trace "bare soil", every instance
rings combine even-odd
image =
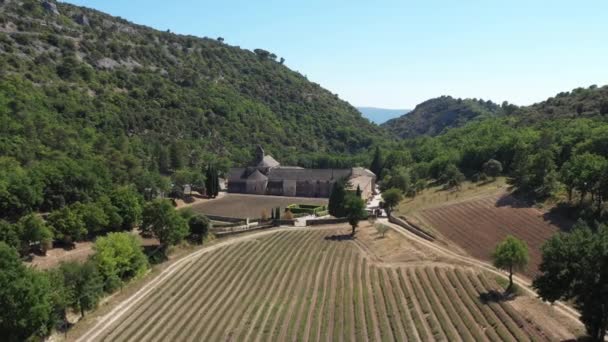
[[[190,207],[193,211],[208,215],[245,219],[247,218],[256,219],[261,217],[264,211],[269,216],[273,208],[280,207],[283,209],[291,204],[304,204],[327,205],[329,199],[323,198],[312,198],[294,197],[272,196],[250,195],[244,194],[227,194],[222,197],[193,204]]]
[[[433,208],[420,211],[415,216],[423,225],[434,230],[463,249],[471,255],[482,260],[491,261],[491,256],[495,246],[509,234],[525,241],[529,247],[530,262],[528,268],[521,273],[529,278],[533,278],[542,259],[541,252],[541,247],[546,240],[561,230],[567,230],[573,225],[570,221],[541,211],[518,201],[507,193],[499,193],[493,195],[453,204]]]

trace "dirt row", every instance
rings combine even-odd
[[[534,277],[542,260],[541,249],[544,242],[560,230],[560,226],[565,226],[570,223],[564,224],[536,209],[523,206],[519,206],[505,198],[495,196],[424,210],[417,214],[422,221],[445,237],[458,245],[471,255],[482,260],[490,261],[494,247],[508,235],[512,235],[525,241],[529,248],[530,261],[526,270],[522,273],[529,278]]]
[[[523,319],[507,302],[494,302],[488,299],[497,287],[492,278],[470,269],[456,266],[385,266],[367,259],[353,241],[336,237],[342,230],[300,230],[279,232],[221,248],[184,263],[173,275],[136,303],[110,324],[104,325],[94,340],[115,341],[164,341],[236,340],[241,341],[293,340],[304,341],[449,340],[453,341],[550,340],[552,334]]]

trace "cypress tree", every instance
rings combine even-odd
[[[359,185],[357,185],[356,193],[356,197],[361,198],[362,192],[362,191]]]
[[[346,193],[343,182],[338,181],[334,183],[330,196],[328,206],[328,210],[331,215],[335,217],[345,217],[344,203],[345,204]]]
[[[219,189],[219,178],[215,166],[211,165],[207,166],[206,177],[205,183],[207,196],[213,198],[214,198],[218,195]]]
[[[383,166],[383,162],[382,153],[379,147],[376,147],[374,155],[372,162],[370,166],[370,170],[375,174],[377,178],[376,179],[380,180],[382,176]]]

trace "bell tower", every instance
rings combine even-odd
[[[265,152],[261,145],[258,145],[256,149],[255,156],[256,156],[255,163],[256,165],[262,163],[265,155]]]

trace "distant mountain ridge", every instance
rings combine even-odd
[[[449,129],[463,126],[472,121],[492,117],[508,116],[523,124],[537,123],[546,120],[584,117],[588,118],[608,116],[608,86],[600,87],[593,85],[587,88],[579,87],[571,91],[561,92],[556,95],[545,100],[528,106],[517,106],[504,101],[502,105],[479,99],[463,99],[444,96],[428,100],[420,104],[413,110],[405,115],[390,120],[380,125],[394,136],[401,138],[414,138],[420,136],[434,136],[439,135]]]
[[[503,115],[503,110],[500,106],[490,101],[454,98],[450,96],[443,96],[428,100],[416,106],[415,109],[403,116],[389,120],[381,125],[396,137],[403,138],[412,138],[423,135],[435,136],[440,134],[446,129],[463,126],[469,121],[486,117],[498,116]]]
[[[377,124],[381,124],[391,119],[393,119],[403,115],[405,115],[411,111],[410,109],[392,109],[373,107],[356,107],[359,111],[364,117]]]

